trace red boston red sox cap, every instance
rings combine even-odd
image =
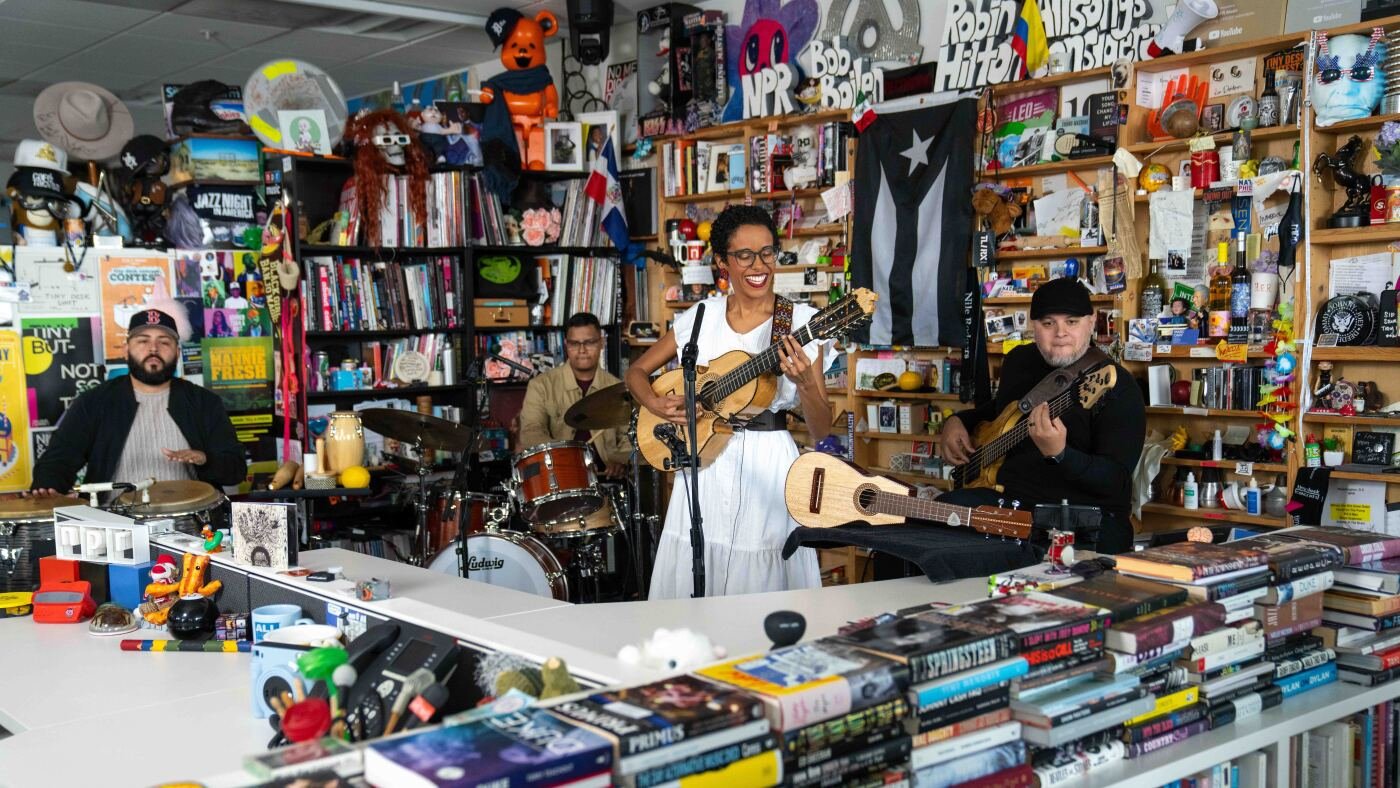
[[[162,329],[168,332],[178,341],[179,335],[177,323],[172,316],[161,310],[152,308],[141,310],[134,314],[129,323],[128,330],[129,336],[134,336],[139,330],[149,328]]]

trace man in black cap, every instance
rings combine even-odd
[[[1048,404],[1037,405],[1028,416],[1030,438],[1008,452],[996,478],[1004,492],[983,488],[957,490],[944,494],[939,500],[966,506],[988,505],[1019,500],[1023,509],[1067,499],[1070,504],[1095,506],[1104,511],[1097,551],[1111,554],[1132,550],[1133,532],[1129,517],[1131,481],[1145,440],[1145,410],[1141,393],[1131,373],[1119,366],[1115,388],[1104,396],[1098,411],[1087,411],[1076,402],[1059,418],[1050,418]],[[1061,278],[1043,284],[1032,297],[1030,318],[1035,344],[1017,347],[1006,356],[1001,367],[1001,381],[994,400],[958,414],[943,425],[940,448],[945,459],[962,465],[976,448],[970,434],[981,423],[993,420],[1010,404],[1019,400],[1054,370],[1074,364],[1089,350],[1095,328],[1089,291],[1075,279]]]
[[[79,469],[87,465],[86,482],[197,479],[216,486],[239,484],[246,476],[244,453],[223,405],[217,394],[174,376],[179,355],[179,333],[174,317],[155,308],[140,311],[131,319],[126,344],[129,375],[120,376],[76,398],[65,412],[49,444],[35,466],[32,487],[37,492],[56,494],[71,491]]]

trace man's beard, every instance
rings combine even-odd
[[[1075,351],[1068,351],[1057,357],[1048,356],[1043,350],[1041,353],[1047,364],[1056,369],[1062,369],[1071,365],[1081,359],[1088,349],[1087,344],[1083,349]]]
[[[144,359],[138,362],[134,357],[128,354],[127,360],[129,373],[135,379],[147,385],[156,386],[164,384],[173,379],[176,365],[172,363],[166,363],[164,359],[156,355],[149,355]],[[159,370],[151,371],[145,367],[145,362],[152,358],[159,360],[162,366]]]

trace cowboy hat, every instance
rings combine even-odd
[[[62,82],[50,86],[41,92],[34,102],[34,118],[37,129],[44,139],[79,159],[102,160],[115,156],[134,133],[134,121],[128,108],[112,92],[94,84],[79,82]]]

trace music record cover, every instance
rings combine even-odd
[[[1109,611],[1114,625],[1120,625],[1130,620],[1158,610],[1185,602],[1187,597],[1185,589],[1167,584],[1123,575],[1115,572],[1106,572],[1081,583],[1047,592],[1052,595],[1103,608]]]
[[[769,719],[777,731],[793,730],[899,697],[908,686],[909,671],[907,666],[854,647],[833,642],[815,641],[730,661],[695,671],[699,676],[758,694],[767,704]]]
[[[682,675],[640,686],[598,693],[579,700],[567,701],[551,707],[552,712],[598,732],[614,742],[618,759],[674,744],[712,732],[741,725],[764,717],[764,703],[755,696],[715,684],[694,676]]]
[[[1264,551],[1268,556],[1268,564],[1276,582],[1286,582],[1295,578],[1340,567],[1343,562],[1343,553],[1339,546],[1306,540],[1287,533],[1266,533],[1229,543],[1234,545]]]
[[[1004,659],[1015,653],[1016,638],[1009,629],[974,618],[964,619],[946,615],[940,610],[897,619],[831,638],[826,641],[848,644],[908,665],[910,672],[910,681],[917,683]]]
[[[233,502],[231,506],[230,524],[234,559],[236,564],[265,567],[281,570],[287,569],[296,564],[298,537],[294,503]]]

